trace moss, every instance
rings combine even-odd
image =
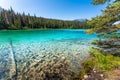
[[[79,74],[79,75],[73,77],[73,80],[77,78],[78,79],[83,79],[83,76],[88,73],[89,73],[94,69],[96,69],[98,72],[107,73],[120,66],[120,57],[114,56],[110,54],[104,55],[103,53],[96,49],[91,49],[90,51],[91,55],[82,65],[83,68],[82,69]]]
[[[74,76],[73,76],[71,80],[82,80],[84,77],[84,75],[90,72],[91,72],[91,71],[94,67],[94,66],[93,62],[94,64],[93,59],[95,59],[91,56],[90,55],[89,59],[88,59],[82,64],[82,68],[79,74]]]
[[[119,66],[120,66],[120,57],[114,56],[110,54],[108,54],[104,55],[103,53],[98,50],[94,49],[90,50],[92,51],[92,56],[93,54],[94,59],[93,63],[95,68],[98,70],[103,71],[109,71],[114,69]],[[94,62],[95,62],[95,63],[94,64]]]
[[[82,70],[79,75],[77,75],[73,76],[70,80],[82,80],[85,74],[85,70]]]

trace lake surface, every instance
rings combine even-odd
[[[52,78],[56,77],[56,79],[61,79],[69,78],[73,75],[77,73],[79,73],[80,67],[82,62],[89,56],[89,52],[88,51],[91,46],[92,46],[90,43],[91,41],[97,38],[96,35],[97,34],[93,34],[89,35],[85,33],[85,30],[73,30],[67,29],[69,30],[24,30],[18,31],[20,30],[4,31],[0,31],[0,79],[8,79],[12,78],[20,80],[22,79],[26,80],[27,79],[39,79],[39,80]],[[31,75],[35,76],[33,77],[29,76]]]
[[[0,43],[5,43],[11,41],[14,43],[20,43],[29,42],[27,43],[36,42],[34,43],[38,42],[51,41],[66,40],[77,40],[75,39],[79,40],[77,39],[84,40],[90,40],[96,37],[96,35],[94,34],[90,35],[86,34],[84,30],[24,30],[20,31],[16,30],[18,31],[12,30],[14,31],[0,31]]]

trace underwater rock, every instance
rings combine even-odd
[[[27,80],[25,79],[32,80],[37,80],[35,79],[44,80],[51,79],[62,80],[60,79],[64,80],[68,79],[75,74],[79,72],[81,63],[83,62],[88,55],[88,49],[89,47],[85,45],[76,44],[72,42],[66,42],[62,41],[64,42],[59,42],[55,43],[51,42],[39,43],[27,43],[16,45],[15,43],[13,46],[14,51],[16,60],[17,67],[16,67],[18,76],[14,77],[13,78],[13,79],[22,80]],[[5,50],[7,51],[3,51],[6,53],[9,53],[9,51]],[[3,55],[0,50],[1,56],[5,56]],[[0,60],[2,59],[1,57]],[[5,55],[9,55],[7,54]],[[8,63],[7,61],[6,63]],[[9,68],[8,69],[9,71]]]

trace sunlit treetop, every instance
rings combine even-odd
[[[115,23],[115,22],[120,20],[120,5],[119,7],[120,3],[120,0],[119,2],[118,0],[114,2],[106,7],[106,9],[102,11],[102,15],[96,17],[95,16],[92,20],[88,21],[89,26],[90,25],[95,27],[87,32],[89,33],[96,32],[100,33],[103,32],[108,33],[109,32],[113,32],[119,29],[120,29],[120,25],[113,26],[112,24]]]
[[[104,4],[104,3],[112,1],[113,0],[93,0],[92,3],[92,4],[96,5],[100,4]],[[120,0],[115,0],[114,2],[120,1]]]
[[[112,0],[93,0],[92,3],[92,4],[96,5],[101,4],[103,4],[107,2],[110,2]]]

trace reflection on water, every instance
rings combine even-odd
[[[23,80],[30,79],[40,80],[45,79],[64,79],[69,78],[73,75],[79,72],[81,63],[86,59],[89,54],[88,51],[88,50],[90,46],[91,48],[90,41],[96,38],[96,36],[95,34],[89,35],[87,33],[86,35],[84,30],[31,30],[27,31],[23,30],[25,31],[0,31],[0,37],[1,35],[0,44],[0,79],[11,79],[9,78],[21,80],[22,78]]]

